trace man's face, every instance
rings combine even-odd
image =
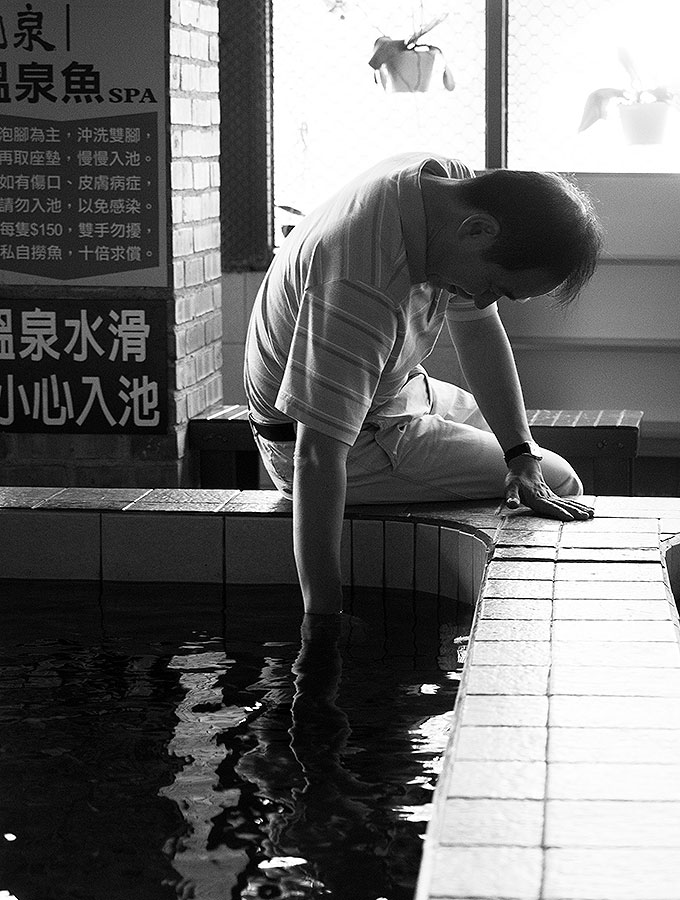
[[[557,287],[554,277],[547,272],[539,269],[511,271],[477,256],[459,260],[455,263],[441,266],[442,271],[427,275],[429,282],[467,299],[472,299],[477,309],[484,309],[500,299],[505,298],[515,302],[524,302],[533,297],[545,294]]]
[[[500,227],[494,217],[482,212],[473,212],[458,225],[444,226],[434,230],[428,237],[427,260],[427,274],[429,283],[474,301],[476,308],[484,309],[503,297],[516,302],[523,302],[533,297],[545,294],[557,287],[559,282],[548,272],[542,269],[508,270],[486,258],[500,233]]]

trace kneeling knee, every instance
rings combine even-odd
[[[579,477],[570,464],[562,460],[563,465],[557,474],[562,478],[557,485],[553,487],[554,492],[559,496],[581,496],[584,492],[583,485]]]
[[[550,488],[559,496],[577,496],[582,495],[584,491],[582,482],[570,463],[562,457],[552,451],[544,450],[543,473],[545,479]]]

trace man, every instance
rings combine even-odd
[[[293,501],[294,549],[306,613],[341,612],[340,546],[344,504],[422,501],[505,496],[509,508],[523,503],[540,514],[564,520],[589,518],[593,511],[571,498],[583,492],[578,478],[566,461],[532,443],[512,350],[497,311],[497,300],[520,302],[551,291],[564,304],[576,297],[593,273],[601,244],[601,230],[588,199],[560,176],[501,170],[477,176],[460,162],[425,154],[406,154],[385,161],[366,172],[305,218],[286,239],[265,277],[253,309],[246,346],[245,384],[257,446],[276,486]],[[428,377],[421,364],[432,349],[446,320],[470,392]]]

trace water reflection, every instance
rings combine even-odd
[[[168,750],[185,761],[172,784],[159,792],[177,804],[187,824],[187,834],[165,845],[179,878],[175,886],[177,896],[215,900],[227,898],[296,897],[347,900],[405,900],[412,897],[432,791],[449,731],[459,663],[454,641],[458,626],[438,624],[438,672],[423,683],[412,672],[398,678],[390,667],[382,685],[375,672],[370,683],[356,686],[367,674],[351,655],[352,642],[343,628],[348,617],[306,616],[302,623],[299,643],[277,642],[264,648],[273,654],[257,660],[239,651],[238,663],[223,651],[196,651],[174,656],[168,665],[179,672],[185,695],[177,710],[178,721]],[[384,772],[385,759],[392,757],[393,773]],[[255,681],[246,679],[260,664]],[[420,717],[407,710],[422,706]],[[362,649],[358,657],[375,654]]]
[[[181,671],[180,682],[186,693],[176,710],[178,721],[168,751],[187,761],[176,775],[173,784],[160,790],[158,794],[175,801],[186,821],[188,828],[185,836],[167,841],[165,851],[173,857],[173,865],[182,877],[175,887],[179,896],[195,896],[196,887],[200,889],[198,895],[206,900],[223,900],[226,891],[235,886],[238,874],[247,862],[246,853],[225,847],[208,848],[213,819],[225,808],[238,802],[237,791],[222,791],[217,769],[229,751],[217,739],[222,733],[243,723],[247,715],[246,710],[238,706],[224,706],[218,680],[235,661],[227,659],[223,651],[174,655],[167,667]],[[205,863],[220,864],[218,869]]]
[[[266,897],[411,900],[428,809],[454,705],[458,662],[456,611],[450,604],[379,595],[356,599],[355,614],[367,624],[367,636],[340,628],[340,620],[299,622],[300,594],[276,590],[227,600],[201,589],[118,589],[101,598],[65,585],[61,590],[2,591],[0,643],[0,780],[5,788],[0,809],[0,889],[24,900],[167,900],[171,897],[230,900]]]

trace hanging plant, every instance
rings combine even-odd
[[[628,87],[610,87],[597,89],[588,96],[579,128],[579,132],[586,130],[599,120],[606,118],[611,105],[617,104],[625,136],[630,143],[660,143],[663,139],[667,115],[671,107],[680,108],[680,98],[665,85],[653,86],[646,86],[641,79],[630,53],[624,48],[619,48],[618,57],[620,63],[628,76]]]
[[[430,44],[419,43],[421,38],[446,18],[445,14],[426,24],[405,40],[396,40],[384,35],[378,38],[375,42],[369,65],[376,71],[376,78],[379,76],[384,89],[396,92],[423,92],[429,89],[436,57],[444,55],[439,48]],[[451,70],[444,59],[443,84],[446,90],[453,91],[455,87],[455,81]]]

